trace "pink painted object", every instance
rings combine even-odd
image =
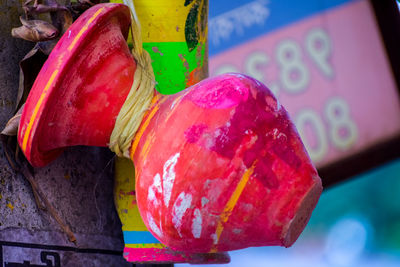
[[[100,4],[90,9],[80,16],[62,37],[55,47],[39,73],[26,102],[19,126],[18,141],[23,152],[32,165],[36,167],[43,167],[60,155],[65,147],[77,145],[102,146],[107,146],[117,116],[130,90],[136,68],[136,63],[131,54],[125,40],[127,36],[131,21],[129,8],[119,4]]]
[[[163,243],[170,247],[180,250],[194,252],[227,251],[253,246],[265,246],[270,245],[291,246],[299,236],[308,221],[322,191],[321,181],[307,154],[297,133],[285,110],[263,84],[247,76],[239,74],[226,74],[205,80],[180,93],[163,98],[151,108],[144,121],[139,143],[132,151],[136,172],[136,189],[138,207],[148,229]]]
[[[129,262],[135,262],[158,263],[156,264],[165,263],[179,263],[202,264],[220,264],[229,263],[230,259],[227,253],[206,253],[202,254],[194,253],[187,253],[173,250],[169,248],[133,248],[125,247],[123,254],[124,258]]]

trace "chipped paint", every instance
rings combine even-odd
[[[161,177],[159,173],[157,173],[154,178],[153,180],[153,184],[149,187],[148,192],[148,202],[152,203],[154,206],[155,207],[159,207],[161,203],[160,204],[160,200],[156,197],[156,192],[161,194],[162,192],[161,181]]]
[[[213,243],[215,246],[218,242],[217,234],[214,233],[209,236],[213,239]]]
[[[180,237],[181,235],[180,229],[182,225],[182,219],[186,211],[190,206],[192,201],[192,195],[188,193],[189,194],[185,194],[185,192],[181,192],[177,198],[174,204],[172,211],[172,222]]]
[[[152,230],[154,234],[159,235],[157,236],[162,237],[162,232],[160,228],[159,228],[155,222],[153,217],[152,216],[148,211],[147,214],[147,218],[150,229]]]
[[[159,202],[154,191],[153,187],[149,187],[148,194],[148,203],[152,203],[155,207],[158,207],[160,203]]]
[[[179,57],[182,62],[183,65],[188,72],[189,70],[189,64],[186,58],[185,59],[185,55],[181,54],[178,54]]]
[[[195,238],[200,238],[202,229],[202,217],[201,212],[199,209],[195,209],[194,212],[194,217],[192,221],[192,233]]]
[[[165,55],[157,48],[159,47],[152,47],[153,52],[156,53],[160,54],[160,56],[161,56]]]
[[[161,193],[162,191],[161,182],[161,178],[159,174],[157,174],[154,178],[154,179],[153,183],[154,187],[158,190],[156,191]]]
[[[202,209],[209,201],[210,200],[205,197],[203,197],[202,196],[201,203]]]
[[[177,164],[180,153],[178,152],[167,160],[164,165],[163,168],[163,183],[164,203],[166,207],[168,207],[172,192],[173,185],[176,177],[175,168],[176,164]]]

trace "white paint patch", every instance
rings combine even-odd
[[[71,34],[71,30],[69,30],[68,33],[68,38],[70,38]]]
[[[218,238],[216,233],[214,233],[209,236],[213,239],[213,243],[215,246],[218,242]]]
[[[202,197],[201,202],[203,208],[209,201],[210,200],[205,197]]]
[[[156,207],[160,206],[160,201],[156,196],[156,192],[161,193],[162,193],[161,180],[160,174],[157,173],[154,177],[153,182],[153,184],[149,187],[148,192],[148,198],[147,196],[148,202],[149,202],[153,204]]]
[[[215,137],[219,137],[222,133],[221,129],[217,128],[219,129],[217,129],[214,131],[214,135]]]
[[[161,183],[161,179],[160,174],[157,173],[154,178],[153,182],[153,186],[157,189],[157,192],[161,193],[162,191]]]
[[[149,225],[150,228],[153,232],[155,234],[159,237],[162,237],[162,232],[158,226],[156,224],[153,217],[152,216],[148,211],[147,213],[147,218]]]
[[[275,128],[272,130],[273,138],[276,139],[279,133],[279,130],[276,128]]]
[[[158,204],[153,202],[157,202],[156,199],[157,201],[155,194],[155,193],[152,187],[149,187],[148,194],[148,198],[147,196],[148,202],[152,202],[154,205]]]
[[[194,212],[194,217],[192,221],[192,233],[195,238],[200,238],[202,229],[202,217],[201,212],[199,209],[195,209]]]
[[[283,140],[287,140],[287,136],[283,133],[279,133],[277,137],[277,139]]]
[[[173,186],[176,175],[175,171],[175,167],[177,163],[180,153],[178,152],[165,162],[164,166],[163,167],[163,180],[164,198],[164,202],[167,208],[169,206],[169,202],[171,197],[172,191]]]
[[[185,213],[190,206],[192,201],[192,195],[190,194],[186,194],[183,192],[181,192],[175,202],[172,211],[173,218],[172,216],[172,222],[179,235],[181,237],[181,233],[182,219]]]

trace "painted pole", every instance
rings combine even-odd
[[[138,0],[134,1],[138,17],[142,27],[143,46],[150,54],[153,61],[153,67],[157,83],[156,89],[163,94],[171,94],[176,93],[200,81],[208,76],[207,24],[208,10],[208,0],[171,0],[167,1],[159,0],[154,1]]]
[[[207,20],[208,14],[208,0],[197,1],[171,0],[166,1],[160,0],[153,1],[135,0],[134,5],[137,16],[141,25],[143,45],[144,49],[150,54],[156,81],[156,90],[162,94],[174,94],[200,81],[208,76]],[[224,263],[229,261],[229,256],[225,253],[216,253],[202,255],[198,254],[178,253],[166,247],[150,233],[142,220],[136,203],[135,188],[135,171],[132,161],[122,158],[116,158],[115,171],[115,203],[121,220],[125,243],[124,256],[130,262],[161,262]],[[128,38],[128,43],[132,40]]]

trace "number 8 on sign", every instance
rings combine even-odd
[[[299,93],[303,91],[308,85],[310,80],[310,76],[309,71],[302,60],[301,55],[301,49],[297,43],[291,40],[285,40],[280,43],[277,48],[276,53],[276,59],[280,66],[280,79],[282,84],[287,91],[291,93]]]
[[[332,143],[338,148],[343,150],[347,149],[356,141],[357,137],[357,128],[354,122],[350,119],[349,112],[349,107],[345,101],[337,97],[330,99],[327,104],[325,108],[325,115],[330,125],[330,135]]]

